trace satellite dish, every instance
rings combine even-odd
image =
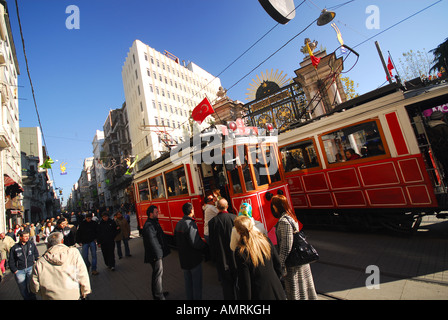
[[[259,2],[265,10],[273,19],[279,23],[283,24],[287,23],[295,17],[295,9],[294,0],[258,0]]]
[[[333,20],[336,14],[332,11],[328,11],[325,9],[323,9],[317,21],[317,25],[320,26],[326,25],[327,24]]]

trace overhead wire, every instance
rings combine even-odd
[[[21,40],[26,67],[31,89],[32,94],[39,127],[41,131],[43,144],[45,148],[47,155],[49,154],[48,148],[46,142],[43,128],[39,113],[39,112],[36,99],[34,87],[31,77],[28,60],[26,53],[26,48],[25,43],[19,11],[18,0],[15,0],[16,10]],[[57,189],[56,184],[54,177],[53,171],[54,170],[50,169],[53,180],[53,183],[54,189]]]

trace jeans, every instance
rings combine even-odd
[[[152,277],[151,288],[154,301],[155,300],[165,300],[165,298],[163,292],[162,284],[163,266],[162,259],[159,259],[154,261],[150,262],[151,265],[153,270],[152,273]]]
[[[117,254],[120,259],[122,256],[121,240],[117,240],[119,241],[115,241],[117,250]],[[123,240],[125,250],[125,254],[126,256],[130,256],[130,251],[129,247],[128,240],[127,238]]]
[[[89,243],[83,243],[82,246],[82,256],[86,265],[88,269],[92,266],[92,271],[98,270],[97,269],[97,247],[95,241],[93,241]],[[88,255],[89,251],[89,248],[91,253],[92,259],[92,264],[90,264]]]
[[[29,283],[31,279],[33,266],[20,270],[18,270],[15,274],[15,279],[18,285],[20,292],[25,301],[26,300],[36,300],[36,295],[29,290]]]
[[[199,265],[189,270],[183,270],[184,274],[185,286],[187,300],[202,300],[202,262]]]

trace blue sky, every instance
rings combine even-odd
[[[217,75],[267,32],[277,24],[264,10],[257,0],[173,0],[169,1],[139,0],[120,1],[114,0],[19,0],[19,10],[29,66],[46,145],[50,156],[55,162],[52,172],[56,186],[63,189],[64,202],[68,197],[75,182],[79,179],[84,158],[92,156],[92,140],[97,129],[101,130],[110,109],[120,108],[125,99],[121,75],[121,69],[129,48],[134,40],[138,39],[161,52],[167,50],[186,62],[192,61],[212,74]],[[359,62],[346,75],[359,84],[357,91],[361,94],[375,89],[384,84],[385,75],[374,42],[378,40],[386,60],[388,50],[397,65],[402,53],[411,50],[429,51],[448,38],[447,1],[393,0],[351,1],[319,0],[307,0],[299,8],[294,19],[284,26],[280,24],[219,77],[224,88],[231,88],[227,95],[232,99],[247,102],[246,97],[251,80],[270,69],[282,71],[292,78],[304,56],[300,51],[306,37],[319,42],[330,53],[339,46],[335,32],[330,25],[320,27],[314,24],[245,78],[240,79],[315,20],[323,8],[334,8],[336,17],[334,21],[341,31],[344,42],[360,54]],[[39,126],[26,68],[18,25],[15,2],[10,0],[8,4],[20,69],[19,94],[20,127]],[[66,21],[70,15],[65,9],[71,5],[77,5],[80,13],[80,29],[66,29]],[[365,23],[371,14],[365,11],[370,4],[379,8],[379,29],[368,28]],[[387,31],[386,29],[432,4],[435,5]],[[67,162],[67,176],[60,175],[60,162]],[[365,42],[363,41],[383,31],[383,33]],[[303,0],[294,0],[296,7]]]

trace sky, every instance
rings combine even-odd
[[[345,44],[354,49],[359,55],[357,62],[353,54],[346,60],[343,76],[347,76],[357,84],[356,91],[361,95],[386,84],[386,76],[375,44],[377,40],[386,60],[389,52],[398,68],[402,53],[411,50],[429,52],[448,38],[447,0],[368,0],[305,0],[293,0],[297,7],[295,18],[284,25],[273,20],[256,0],[173,0],[169,1],[143,0],[40,0],[17,0],[29,70],[34,89],[37,107],[36,111],[26,65],[19,27],[15,1],[9,0],[8,7],[19,64],[19,110],[21,127],[39,127],[38,113],[48,154],[55,162],[50,174],[56,188],[62,188],[64,204],[81,174],[84,159],[93,156],[92,142],[97,129],[101,130],[110,110],[120,108],[125,100],[121,71],[127,54],[134,40],[138,39],[160,52],[167,50],[186,62],[191,61],[215,76],[219,76],[222,86],[228,90],[228,98],[245,102],[250,84],[257,76],[270,70],[282,72],[292,79],[304,56],[300,51],[306,37],[318,41],[318,48],[323,47],[330,54],[340,46],[332,25],[318,26],[313,22],[324,8],[335,11],[336,16],[333,21],[339,29]],[[61,175],[59,164],[66,162],[67,175]],[[79,20],[71,9],[72,4],[79,9]],[[67,28],[67,22],[76,25],[79,21],[79,28]]]

